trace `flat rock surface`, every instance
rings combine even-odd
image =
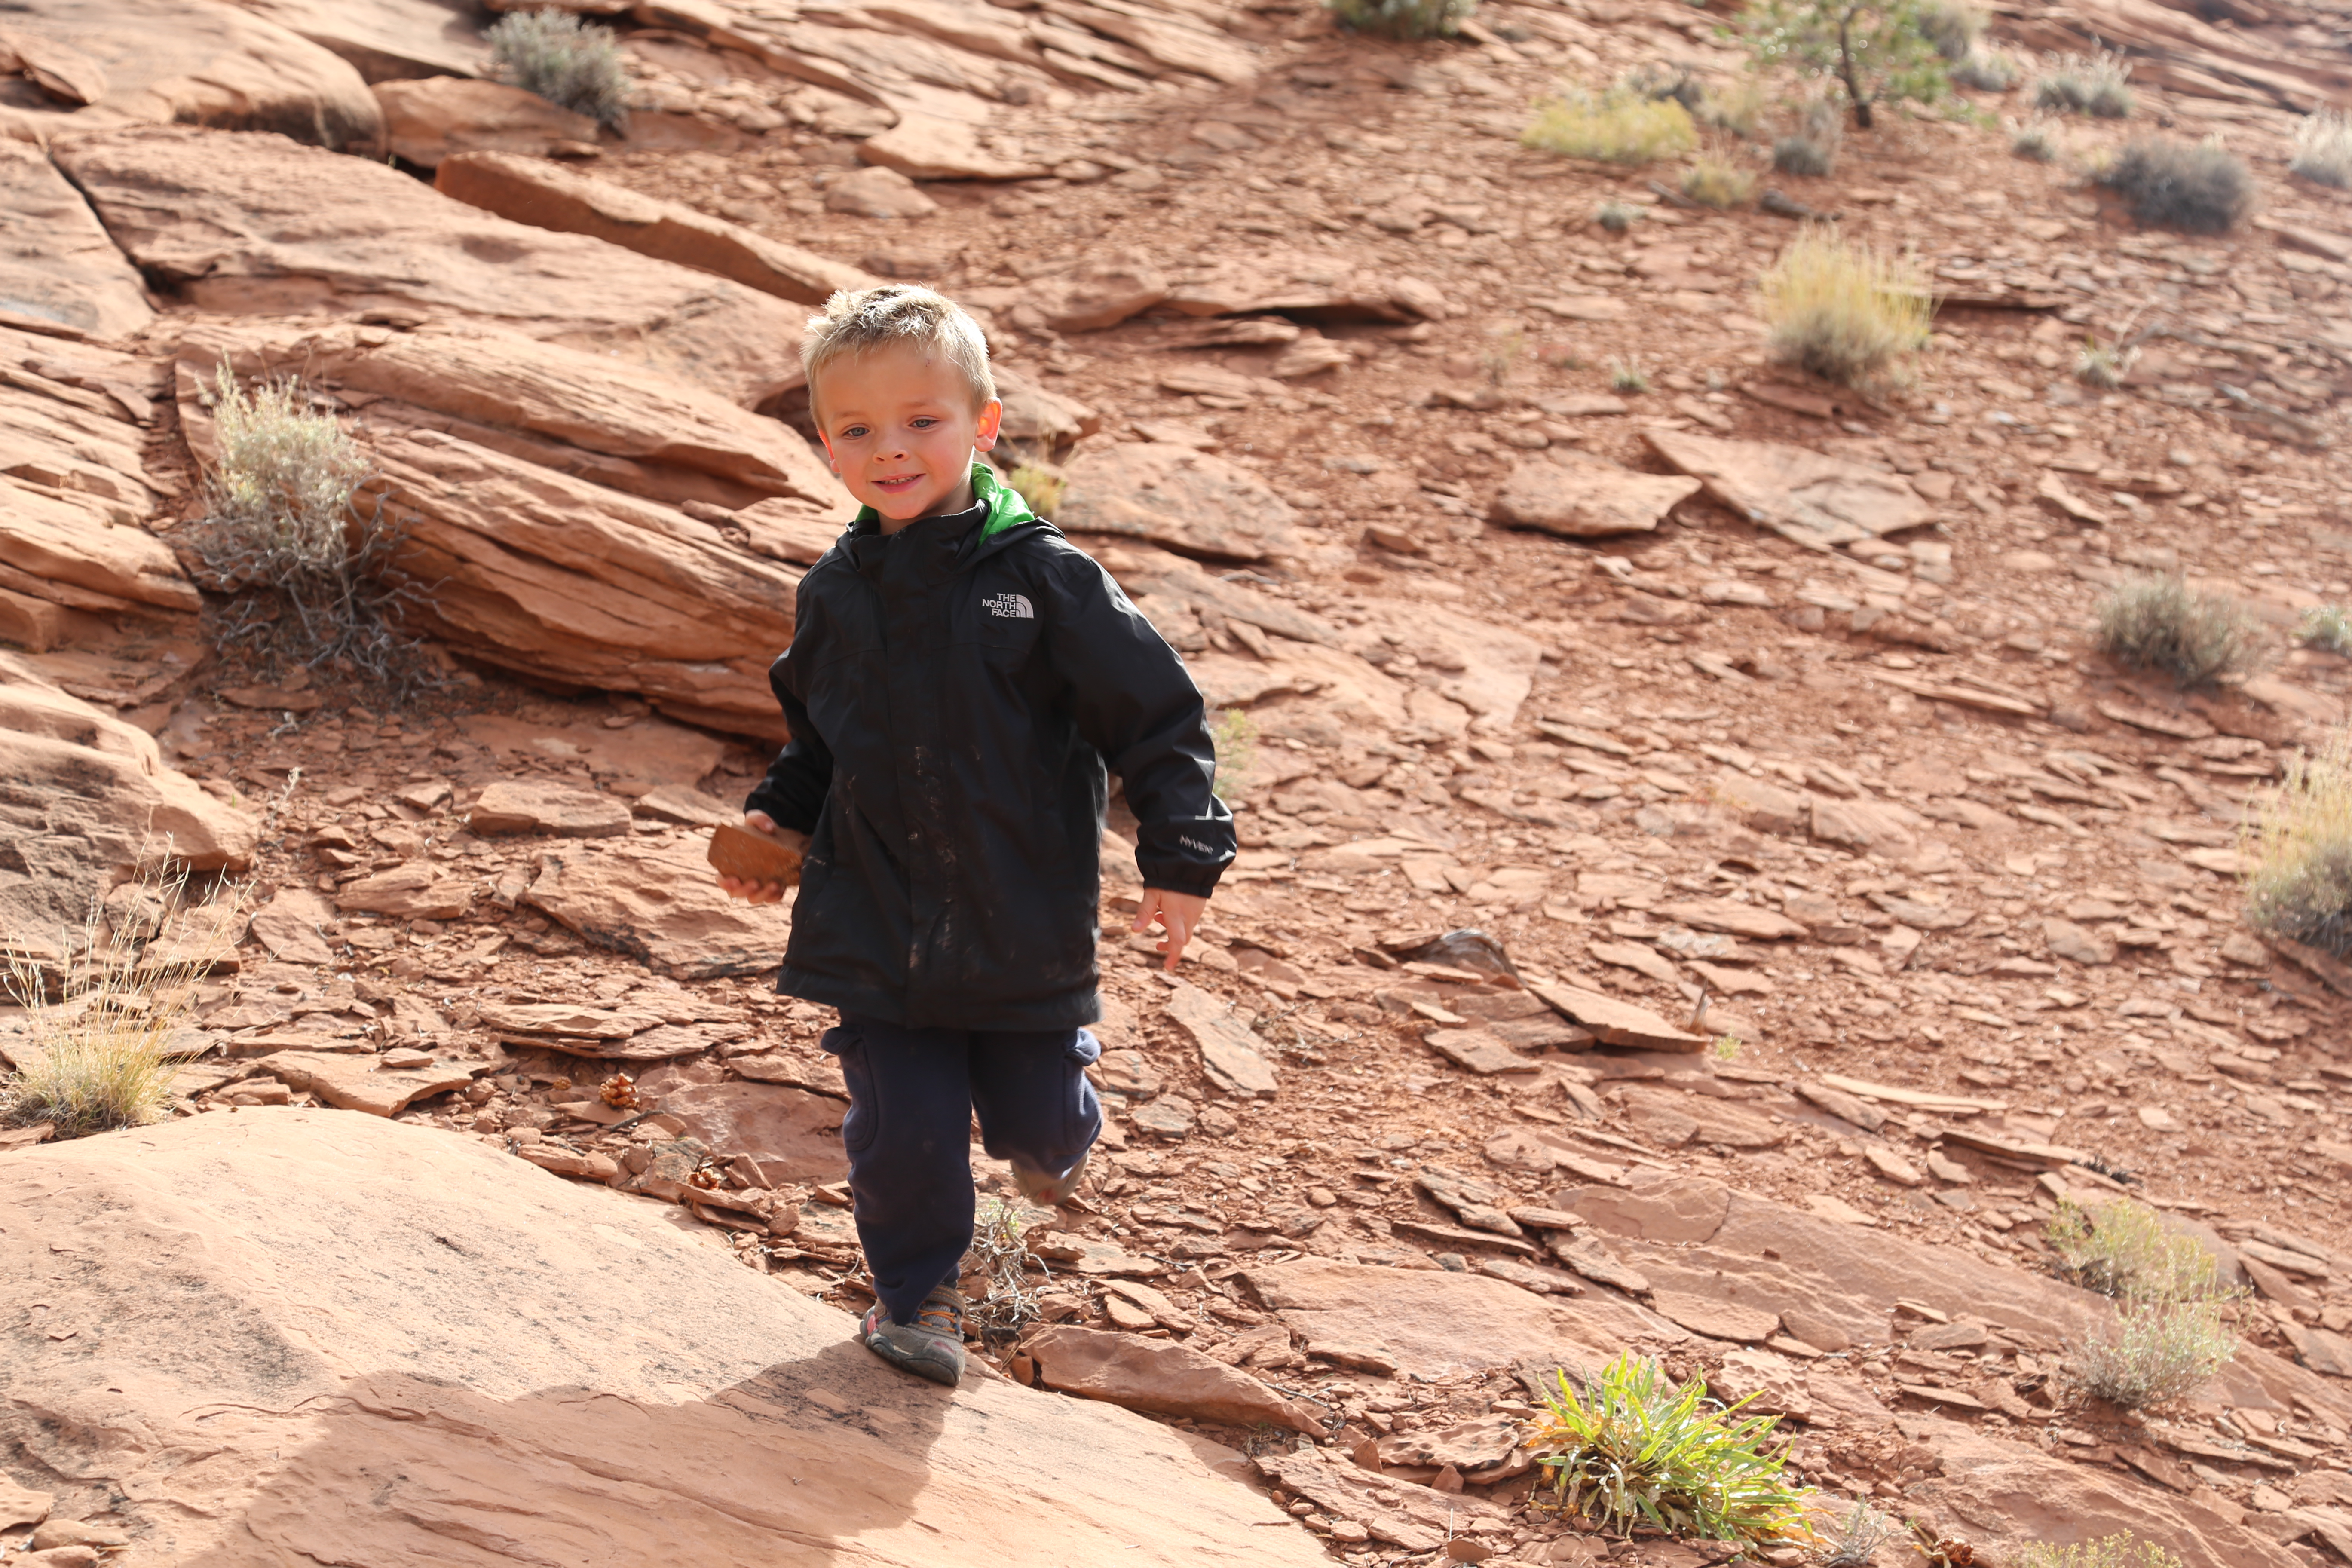
[[[589,238],[517,225],[450,200],[399,172],[267,136],[239,136],[175,126],[109,131],[75,138],[55,153],[123,250],[145,270],[180,289],[190,303],[226,315],[270,315],[399,310],[500,324],[531,337],[593,350],[695,384],[746,406],[799,384],[799,320],[785,304],[723,279],[623,252]]]
[[[1256,561],[1286,552],[1291,546],[1292,509],[1253,473],[1213,455],[1153,442],[1114,446],[1078,458],[1067,468],[1068,490],[1055,520],[1071,532],[1116,535],[1140,540],[1184,554],[1216,560]]]
[[[153,317],[135,270],[108,237],[89,205],[37,147],[0,139],[0,310],[60,323],[97,339],[121,339],[137,331]]]
[[[1754,522],[1806,545],[1830,547],[1918,525],[1931,518],[1933,510],[1900,476],[1794,446],[1752,441],[1734,441],[1681,432],[1652,431],[1647,437],[1657,453],[1685,473],[1701,480],[1711,497]]]
[[[1511,469],[1495,500],[1493,513],[1496,521],[1569,537],[1598,537],[1654,531],[1673,506],[1700,489],[1699,480],[1683,477],[1633,473],[1609,465],[1565,456],[1549,460],[1521,461]]]
[[[9,1314],[21,1322],[37,1298],[52,1332],[0,1348],[13,1397],[0,1431],[79,1480],[60,1487],[59,1512],[116,1509],[133,1536],[124,1564],[286,1560],[510,1565],[519,1556],[643,1562],[687,1552],[704,1562],[814,1561],[837,1549],[873,1563],[927,1568],[943,1559],[1316,1564],[1321,1552],[1267,1503],[1210,1467],[1213,1448],[1116,1410],[976,1377],[954,1394],[891,1372],[853,1342],[851,1319],[758,1275],[669,1221],[669,1207],[567,1183],[471,1139],[326,1110],[251,1110],[0,1156]],[[78,1258],[69,1279],[43,1278],[62,1247]],[[193,1447],[215,1456],[202,1466],[167,1462]]]
[[[1248,1374],[1181,1344],[1064,1324],[1042,1327],[1024,1336],[1022,1344],[1037,1364],[1040,1386],[1139,1411],[1244,1426],[1264,1425],[1320,1434],[1311,1415]]]
[[[479,836],[520,834],[598,839],[628,834],[632,818],[628,802],[617,796],[534,781],[499,781],[485,788],[468,811],[468,829]]]

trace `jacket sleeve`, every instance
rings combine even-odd
[[[1076,727],[1122,781],[1127,801],[1139,821],[1137,865],[1145,886],[1207,897],[1236,852],[1233,815],[1213,792],[1215,756],[1202,695],[1180,658],[1098,564],[1072,548],[1051,569],[1050,659],[1067,686]]]
[[[797,608],[793,643],[771,667],[771,685],[782,710],[791,738],[745,802],[745,810],[765,812],[779,827],[813,835],[830,787],[834,768],[833,754],[814,728],[798,689],[798,676],[810,663],[814,633],[811,628],[804,579]]]

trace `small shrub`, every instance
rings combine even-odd
[[[2341,656],[2352,657],[2352,616],[2342,606],[2319,606],[2305,612],[2294,635],[2301,645]]]
[[[2135,103],[2127,81],[2128,68],[2118,55],[2102,52],[2088,56],[2074,56],[2053,59],[2034,85],[2033,104],[2040,110],[2086,114],[2095,118],[2120,119],[2130,117]]]
[[[1944,59],[1923,28],[1927,0],[1888,0],[1870,5],[1860,0],[1759,0],[1742,12],[1740,30],[1758,68],[1769,69],[1786,61],[1809,77],[1832,79],[1843,89],[1857,128],[1871,129],[1874,103],[1932,102],[1944,97],[1948,81]]]
[[[2289,165],[2291,174],[2316,184],[2338,189],[2352,188],[2352,125],[2341,112],[2325,110],[2305,119],[2297,128],[2294,152]]]
[[[1699,121],[1747,140],[1755,139],[1769,105],[1763,89],[1751,79],[1744,78],[1727,90],[1708,92],[1700,108],[1693,112]]]
[[[1648,100],[1620,92],[1595,99],[1586,95],[1570,95],[1538,105],[1536,118],[1520,138],[1524,145],[1564,156],[1625,164],[1640,164],[1692,152],[1696,147],[1696,132],[1688,110],[1676,100]]]
[[[2005,92],[2016,85],[2021,73],[2014,61],[2000,52],[1979,50],[1955,65],[1951,70],[1951,79],[1958,85],[1980,91]]]
[[[2214,140],[2193,143],[2161,138],[2146,138],[2133,141],[2099,177],[2100,183],[2116,190],[2139,223],[2200,233],[2223,233],[2234,227],[2252,209],[2256,188],[2244,163]]]
[[[1609,232],[1622,234],[1630,230],[1633,225],[1646,217],[1646,209],[1637,205],[1611,200],[1601,203],[1595,213],[1593,220]]]
[[[1726,210],[1741,205],[1752,198],[1756,183],[1755,175],[1734,163],[1710,155],[1697,159],[1683,176],[1680,188],[1685,195],[1709,207]]]
[[[1220,800],[1231,801],[1245,790],[1256,759],[1256,726],[1247,712],[1239,709],[1229,709],[1210,727],[1217,764],[1213,791]]]
[[[1579,1391],[1563,1370],[1553,1374],[1557,1389],[1544,1391],[1544,1410],[1528,1421],[1524,1442],[1551,1479],[1550,1506],[1622,1533],[1640,1524],[1704,1540],[1768,1542],[1805,1534],[1804,1493],[1783,1478],[1783,1457],[1766,1448],[1777,1418],[1738,1416],[1747,1401],[1727,1407],[1709,1398],[1703,1380],[1675,1386],[1654,1360],[1627,1352],[1611,1362]]]
[[[2125,665],[2166,672],[2184,688],[2205,684],[2222,675],[2249,668],[2255,654],[2250,621],[2233,600],[2221,595],[2190,591],[2180,578],[2146,574],[2126,581],[2109,594],[2098,611],[2097,640],[2101,649]]]
[[[1635,358],[1620,358],[1609,362],[1612,389],[1621,394],[1631,395],[1645,394],[1650,388],[1650,383],[1645,372]]]
[[[1475,10],[1475,0],[1325,0],[1339,24],[1347,31],[1402,40],[1454,36]]]
[[[1002,1342],[1016,1336],[1024,1326],[1040,1318],[1039,1292],[1029,1286],[1024,1273],[1029,1257],[1020,1209],[998,1196],[981,1199],[975,1212],[973,1238],[961,1263],[962,1276],[979,1275],[982,1282],[980,1291],[966,1290],[965,1319],[984,1342]]]
[[[6,995],[26,1007],[21,1070],[0,1083],[0,1123],[17,1126],[51,1121],[58,1137],[78,1137],[155,1121],[169,1109],[174,1037],[184,1026],[194,1003],[195,983],[234,949],[243,889],[221,889],[209,902],[190,898],[187,875],[159,859],[144,864],[135,879],[92,901],[81,932],[63,935],[61,984],[54,984],[37,960],[20,948],[7,953]]]
[[[1899,1521],[1877,1510],[1868,1500],[1858,1500],[1835,1530],[1835,1542],[1821,1559],[1822,1568],[1868,1568],[1879,1548],[1904,1533]]]
[[[1799,130],[1775,142],[1774,167],[1781,173],[1823,177],[1832,173],[1842,139],[1840,115],[1828,100],[1817,100],[1807,106]]]
[[[2011,139],[2011,151],[2016,155],[2034,162],[2046,163],[2054,163],[2060,158],[2062,150],[2057,137],[2049,128],[2038,121],[2032,121],[2020,128]]]
[[[1762,308],[1775,356],[1832,381],[1854,385],[1882,378],[1927,341],[1932,306],[1926,281],[1914,263],[1884,256],[1863,244],[1847,242],[1828,225],[1808,224],[1761,280]]]
[[[2060,1279],[2111,1298],[2170,1300],[2210,1297],[2218,1289],[2217,1259],[2194,1236],[2167,1228],[2157,1211],[2144,1204],[2120,1199],[2089,1208],[2063,1201],[2043,1229]]]
[[[205,515],[184,531],[204,587],[242,596],[215,626],[217,641],[313,666],[341,659],[364,677],[384,680],[414,678],[415,644],[393,630],[394,616],[423,595],[384,575],[403,540],[401,529],[360,489],[370,475],[369,463],[330,409],[315,406],[308,388],[293,378],[270,378],[242,388],[224,363],[213,386],[199,393],[214,416],[216,458],[200,487]]]
[[[1053,468],[1034,464],[1019,464],[1004,476],[1004,484],[1018,494],[1037,517],[1050,521],[1064,500],[1067,488],[1066,479]]]
[[[2137,354],[2137,351],[2117,349],[2115,345],[2088,341],[2079,350],[2076,373],[2078,379],[2085,384],[2100,390],[2111,391],[2120,387]]]
[[[2246,880],[2246,919],[2255,927],[2342,957],[2352,956],[2352,737],[2339,731],[2314,755],[2291,758],[2280,787],[2263,802],[2250,837],[2253,867]]]
[[[628,87],[618,47],[611,29],[584,24],[577,15],[553,10],[509,12],[486,32],[494,75],[562,107],[609,126],[619,124],[625,112]]]
[[[1957,64],[1969,58],[1985,26],[1984,15],[1964,0],[1927,0],[1917,8],[1917,26],[1921,35],[1945,60]]]
[[[2133,1410],[2170,1404],[2200,1387],[2234,1356],[2236,1342],[2217,1300],[2129,1300],[2118,1308],[2116,1325],[2074,1346],[2068,1358],[2067,1372],[2079,1387],[2119,1407]]]
[[[2020,1568],[2186,1568],[2180,1558],[2154,1542],[2138,1539],[2126,1531],[2095,1542],[2061,1546],[2041,1542],[2028,1543],[2019,1562]]]

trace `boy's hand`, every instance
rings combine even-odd
[[[1167,955],[1163,969],[1175,972],[1187,942],[1200,923],[1208,899],[1161,889],[1146,888],[1131,929],[1136,934],[1149,931],[1156,918],[1167,934],[1159,950]]]
[[[747,900],[754,903],[779,903],[787,890],[782,882],[761,882],[723,876],[718,879],[719,885],[730,896]],[[744,814],[743,825],[746,829],[770,837],[804,853],[809,842],[808,837],[796,831],[782,828],[765,813],[754,811]]]

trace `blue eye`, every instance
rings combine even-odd
[[[845,428],[841,434],[844,439],[861,439],[869,433],[867,427],[860,425]]]
[[[926,429],[940,422],[932,416],[921,416],[910,422],[914,427],[919,429]]]

